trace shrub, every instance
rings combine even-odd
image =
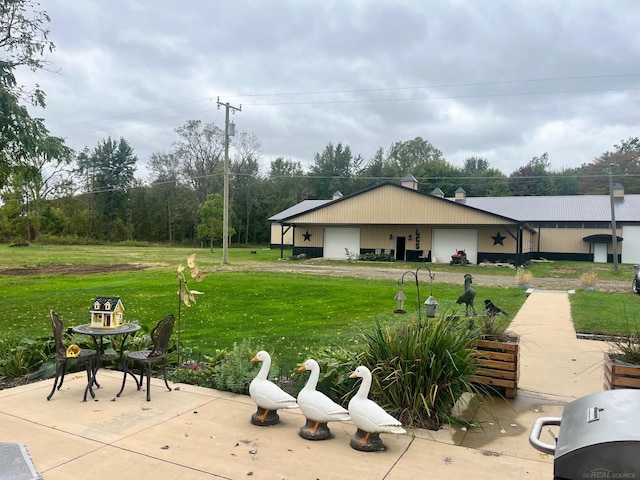
[[[452,415],[452,408],[461,398],[464,393],[480,391],[470,381],[470,377],[476,373],[476,363],[472,353],[473,341],[466,327],[440,317],[421,322],[413,320],[397,327],[383,326],[379,321],[371,332],[365,334],[367,346],[362,357],[363,363],[373,372],[372,395],[389,413],[408,426],[438,430],[444,422],[461,422]]]
[[[52,342],[47,339],[40,339],[36,340],[26,339],[18,339],[9,337],[9,338],[0,339],[0,376],[5,377],[13,377],[26,375],[40,367],[48,360],[49,356],[55,353],[55,348]]]
[[[375,254],[377,253],[367,253],[361,254],[358,258],[358,260],[363,261],[368,261],[389,262],[393,262],[396,260],[392,255],[383,253]]]

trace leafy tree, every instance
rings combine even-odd
[[[357,191],[374,186],[384,181],[402,178],[396,165],[386,161],[384,150],[381,146],[366,165],[358,172],[358,176],[355,181],[356,189]]]
[[[609,172],[611,171],[614,183],[621,183],[625,188],[625,193],[640,193],[640,139],[636,137],[631,137],[618,145],[614,145],[614,150],[606,152],[589,164],[584,166],[584,175],[580,182],[581,194],[609,194]]]
[[[580,180],[583,174],[583,167],[578,167],[576,168],[571,168],[563,169],[559,172],[550,174],[553,182],[553,195],[576,195],[580,194]]]
[[[181,174],[196,192],[198,204],[204,202],[208,194],[222,191],[224,167],[224,131],[213,124],[204,124],[198,120],[190,120],[183,126],[175,130],[179,138],[174,144],[175,149],[173,153],[180,163],[181,167]]]
[[[436,148],[429,142],[417,136],[415,139],[402,142],[395,142],[390,148],[387,157],[387,162],[394,167],[397,176],[402,177],[408,174],[413,174],[416,178],[419,176],[416,172],[425,170],[424,165],[428,163],[436,162],[442,162],[444,158],[441,151]]]
[[[29,0],[1,0],[0,5],[0,52],[3,52],[0,61],[0,88],[17,101],[23,98],[36,106],[45,106],[45,93],[36,85],[32,90],[18,83],[15,73],[16,69],[23,66],[35,71],[44,68],[46,64],[46,54],[55,50],[55,45],[48,39],[49,31],[46,25],[51,20],[46,11],[36,11],[39,3]]]
[[[173,153],[166,154],[162,153],[153,153],[150,158],[148,165],[150,172],[153,189],[158,200],[157,206],[162,206],[161,210],[163,213],[162,225],[166,228],[166,232],[169,242],[174,242],[174,223],[176,219],[177,211],[176,205],[178,196],[178,190],[182,176],[181,171],[180,162],[177,156]]]
[[[95,206],[96,231],[90,233],[101,239],[113,241],[121,241],[129,238],[131,234],[129,220],[129,189],[135,185],[134,171],[137,159],[128,143],[122,137],[118,142],[109,138],[102,141],[91,153],[86,149],[76,158],[78,175],[86,178]]]
[[[198,207],[198,217],[200,222],[197,226],[197,234],[199,239],[203,241],[208,240],[211,249],[213,252],[213,245],[215,241],[221,241],[223,236],[223,216],[224,200],[221,194],[211,194],[207,196],[207,200]],[[229,237],[235,234],[233,227],[229,226]]]
[[[38,156],[38,150],[42,150],[42,144],[50,137],[41,119],[32,119],[26,108],[20,105],[20,101],[27,101],[36,106],[45,107],[45,93],[36,85],[32,90],[19,83],[15,74],[18,67],[26,67],[34,71],[43,68],[46,64],[46,54],[56,48],[48,39],[49,31],[45,26],[50,20],[46,12],[34,10],[39,4],[29,0],[1,0],[0,6],[0,187],[6,185],[10,173],[24,158]]]
[[[552,181],[549,170],[550,164],[547,151],[539,157],[534,157],[524,166],[511,173],[509,180],[509,187],[513,195],[521,196],[534,195],[553,195],[553,188]]]
[[[305,176],[300,162],[291,160],[286,160],[282,157],[278,157],[270,163],[269,170],[263,186],[265,193],[264,197],[266,218],[279,212],[284,210],[306,198],[305,193],[310,191],[308,180]]]
[[[481,196],[504,196],[509,195],[509,190],[506,176],[497,169],[491,168],[487,159],[473,156],[466,159],[462,171],[463,179],[463,186],[468,196],[480,197]]]
[[[330,199],[337,190],[344,194],[353,193],[352,181],[355,177],[362,167],[363,160],[360,154],[354,157],[349,146],[343,147],[342,143],[339,143],[335,146],[329,142],[322,153],[316,153],[314,156],[314,163],[310,169],[310,182],[315,194],[315,198],[322,199]]]
[[[243,242],[248,245],[251,237],[255,238],[257,223],[263,223],[264,219],[260,222],[255,221],[254,214],[260,203],[261,192],[260,185],[258,160],[261,154],[261,145],[255,134],[240,133],[235,148],[234,160],[231,167],[233,174],[233,185],[230,202],[233,207],[236,226],[235,230],[238,234],[237,243],[241,243],[241,236],[244,236]]]

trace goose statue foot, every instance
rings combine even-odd
[[[373,433],[364,431],[358,428],[355,434],[351,437],[350,446],[354,449],[366,452],[383,451],[387,449],[380,438],[380,433],[378,432]]]
[[[251,423],[258,426],[270,426],[275,425],[279,423],[279,415],[277,414],[277,410],[270,410],[258,407],[256,412],[252,415],[251,419]]]
[[[330,430],[326,422],[319,422],[307,419],[304,426],[300,427],[299,434],[302,438],[309,440],[324,440],[328,439],[332,437]]]

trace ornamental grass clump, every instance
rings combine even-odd
[[[517,286],[518,285],[529,285],[532,278],[532,273],[524,268],[525,267],[520,267],[518,268],[517,268],[515,277]]]
[[[596,284],[598,280],[598,275],[597,273],[592,271],[593,272],[586,272],[580,275],[579,281],[581,286],[584,287],[595,287]]]
[[[635,365],[640,365],[640,332],[637,331],[626,337],[616,339],[613,343],[612,351],[609,353],[612,357],[619,361]]]
[[[466,327],[439,317],[420,322],[414,320],[396,327],[377,323],[371,332],[365,334],[366,347],[362,359],[364,365],[369,367],[373,375],[371,397],[406,426],[438,430],[444,422],[456,423],[467,423],[453,416],[452,409],[466,392],[476,393],[480,390],[470,380],[477,368],[473,353],[473,342]]]

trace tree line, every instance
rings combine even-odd
[[[45,94],[38,88],[30,90],[19,84],[15,76],[16,69],[23,65],[35,70],[45,67],[45,53],[56,47],[48,39],[46,12],[26,13],[37,4],[28,0],[0,1],[0,31],[7,32],[0,40],[0,46],[6,54],[0,60],[0,242],[34,241],[40,238],[103,242],[140,241],[213,246],[222,240],[222,202],[224,167],[224,128],[192,119],[175,129],[176,138],[167,152],[153,152],[148,160],[148,179],[135,177],[138,159],[128,140],[107,138],[94,147],[75,152],[66,146],[63,139],[50,135],[42,120],[32,118],[22,103],[45,107]],[[280,157],[270,162],[266,173],[259,168],[262,153],[260,139],[254,133],[241,133],[234,139],[230,154],[230,241],[238,245],[269,243],[269,217],[305,199],[330,199],[336,191],[346,196],[384,181],[397,181],[410,173],[419,181],[419,190],[427,194],[438,187],[449,197],[461,186],[469,196],[604,194],[609,192],[609,175],[624,185],[626,193],[640,193],[640,141],[637,137],[624,140],[589,163],[576,168],[553,171],[547,152],[534,157],[508,175],[492,167],[486,158],[470,156],[460,168],[447,161],[440,150],[421,137],[394,143],[386,149],[381,146],[370,160],[353,153],[348,145],[329,143],[306,168],[300,162]]]

